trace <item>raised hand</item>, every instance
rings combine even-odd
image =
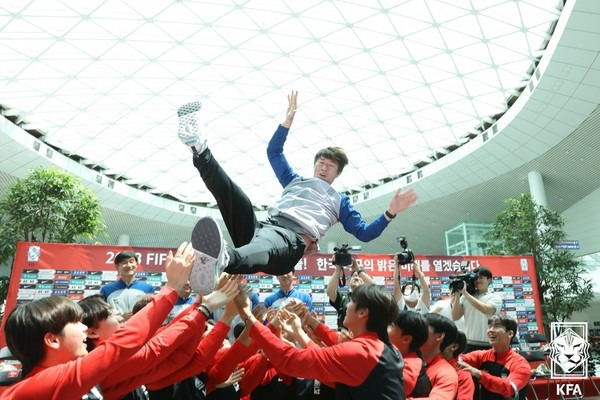
[[[292,91],[290,95],[288,95],[288,107],[285,120],[281,125],[287,128],[290,128],[292,123],[293,123],[294,118],[297,111],[297,105],[298,91]]]
[[[228,303],[236,297],[240,291],[240,284],[242,277],[241,275],[230,275],[225,278],[220,288],[214,291],[208,295],[203,297],[203,304],[212,312],[224,305]]]
[[[415,277],[419,278],[424,277],[424,275],[420,267],[416,262],[413,267],[414,268],[415,276]]]
[[[304,312],[308,312],[308,308],[305,303],[299,301],[295,301],[287,304],[285,308],[286,309],[291,312],[297,315],[301,316]]]
[[[220,289],[228,280],[230,276],[230,275],[224,272],[222,272],[217,280],[216,289]]]
[[[165,266],[165,270],[167,278],[166,286],[170,287],[179,293],[183,290],[184,286],[188,283],[192,268],[195,258],[191,243],[183,242],[176,251],[175,256],[170,250],[167,256]]]
[[[240,381],[243,377],[245,371],[244,368],[241,368],[236,370],[229,376],[227,380],[216,385],[216,388],[224,388],[232,385]]]
[[[306,310],[301,314],[300,314],[303,325],[313,330],[317,328],[317,327],[320,323],[318,316],[314,310],[311,312],[308,311],[308,307],[306,307]]]
[[[283,306],[283,309],[285,309],[289,311],[294,312],[293,310],[298,307],[299,304],[303,304],[300,301],[292,298],[289,298],[288,302]]]
[[[281,322],[279,317],[280,313],[280,310],[275,310],[271,309],[267,314],[267,318],[272,325],[278,330],[281,330]]]
[[[302,322],[299,316],[293,313],[289,313],[288,319],[286,321],[291,327],[292,328],[294,332],[298,333],[303,330],[302,329]]]
[[[236,306],[238,310],[238,313],[243,320],[251,314],[251,303],[248,294],[253,290],[246,285],[241,285],[240,288],[239,293],[234,297],[234,301]]]
[[[392,215],[396,215],[398,213],[403,211],[413,204],[418,199],[418,195],[414,189],[410,189],[406,192],[402,192],[402,189],[398,189],[393,196],[390,202],[388,210]]]
[[[289,335],[294,335],[294,328],[292,325],[292,315],[295,315],[285,309],[281,309],[277,314],[277,317],[273,320],[277,319],[279,321],[279,325],[283,333],[285,333]]]

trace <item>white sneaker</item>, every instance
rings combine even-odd
[[[214,289],[221,271],[227,264],[229,258],[225,248],[225,244],[218,224],[212,217],[204,217],[199,220],[192,231],[191,243],[195,251],[195,261],[190,278],[190,284],[194,292],[204,296],[211,293]]]
[[[202,153],[207,147],[206,138],[203,138],[200,133],[200,129],[197,115],[202,106],[201,102],[192,102],[179,107],[178,112],[179,122],[178,137],[185,145],[189,146],[193,153]]]

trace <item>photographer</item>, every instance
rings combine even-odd
[[[502,306],[502,298],[497,294],[487,291],[492,281],[492,274],[490,270],[484,267],[479,267],[472,271],[477,276],[474,282],[475,290],[474,296],[467,291],[467,283],[464,284],[460,290],[456,290],[451,293],[452,305],[452,317],[455,321],[459,319],[464,315],[465,329],[465,333],[467,337],[467,346],[464,353],[466,353],[476,350],[485,350],[491,348],[489,344],[487,334],[488,320],[490,316],[498,314]]]
[[[327,294],[329,298],[330,305],[337,311],[337,321],[338,329],[343,328],[343,323],[346,313],[346,306],[351,296],[355,289],[364,284],[375,284],[372,278],[366,273],[364,269],[358,267],[355,256],[349,255],[352,259],[351,266],[350,288],[348,293],[343,293],[338,290],[340,277],[344,273],[342,264],[338,259],[338,264],[336,264],[336,257],[334,256],[331,261],[335,267],[335,271],[328,283],[327,290]]]
[[[398,262],[393,274],[394,286],[394,296],[400,310],[408,310],[418,312],[424,314],[428,313],[431,302],[431,295],[429,287],[424,275],[419,265],[415,263],[413,265],[413,280],[410,282],[405,282],[401,287],[399,272],[401,266]],[[419,284],[415,283],[418,278]]]

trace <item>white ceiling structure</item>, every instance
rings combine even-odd
[[[282,190],[274,178],[265,156],[266,145],[287,107],[287,92],[299,90],[299,111],[285,151],[292,165],[303,174],[311,174],[313,155],[321,148],[336,144],[347,149],[351,163],[337,183],[338,190],[354,192],[415,170],[415,164],[431,162],[468,141],[507,110],[507,101],[520,93],[530,79],[534,63],[542,57],[561,9],[561,0],[435,0],[381,1],[371,2],[316,0],[299,2],[262,0],[209,2],[201,1],[3,1],[0,7],[2,105],[27,128],[42,131],[44,141],[125,182],[151,189],[151,193],[168,194],[182,201],[209,203],[214,201],[203,185],[189,185],[198,175],[190,166],[189,154],[176,138],[176,108],[197,98],[203,102],[202,118],[211,148],[231,176],[257,205],[270,205]]]
[[[266,144],[287,109],[286,94],[292,89],[300,91],[298,114],[285,149],[290,163],[300,174],[311,175],[313,154],[324,146],[339,145],[347,149],[351,163],[333,186],[348,193],[367,221],[381,213],[395,188],[413,186],[420,194],[419,202],[397,219],[381,240],[362,246],[368,252],[395,252],[395,235],[407,234],[416,253],[443,254],[443,231],[462,221],[489,222],[503,207],[501,199],[527,192],[527,171],[538,170],[544,175],[549,206],[561,212],[600,186],[597,164],[600,92],[600,2],[591,0],[563,1],[379,1],[368,5],[347,1],[274,2],[255,1],[221,4],[189,1],[145,2],[133,5],[118,1],[66,2],[33,0],[0,3],[0,103],[4,118],[0,117],[0,188],[25,175],[30,166],[54,163],[78,175],[101,197],[112,243],[120,233],[130,233],[134,245],[167,245],[189,236],[190,227],[205,209],[192,210],[190,204],[213,204],[190,161],[190,154],[176,138],[176,109],[182,103],[198,99],[203,102],[202,118],[211,148],[229,174],[259,207],[273,203],[281,191],[266,160]],[[322,240],[340,243],[349,239],[338,225]]]

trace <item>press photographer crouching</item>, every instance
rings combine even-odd
[[[465,353],[477,350],[485,350],[491,348],[487,336],[488,320],[490,316],[496,315],[500,312],[502,305],[502,299],[499,295],[489,291],[488,288],[492,281],[493,276],[490,270],[482,266],[475,269],[472,276],[461,275],[459,279],[464,281],[463,286],[457,283],[451,286],[452,317],[455,321],[459,319],[464,315],[465,329],[465,333],[467,337],[467,345]],[[471,287],[471,293],[469,293],[468,287]]]
[[[327,294],[329,299],[330,305],[336,309],[337,313],[337,317],[338,329],[343,328],[343,323],[346,313],[346,306],[350,298],[353,291],[360,286],[364,284],[373,284],[375,283],[370,276],[366,273],[364,269],[358,267],[355,257],[349,252],[352,250],[360,250],[360,247],[356,246],[349,247],[347,243],[338,248],[334,249],[335,253],[332,262],[335,267],[335,271],[333,275],[330,279],[327,288]],[[346,286],[346,272],[343,268],[349,268],[351,272],[349,285],[350,285],[348,293],[340,292],[337,288]]]

